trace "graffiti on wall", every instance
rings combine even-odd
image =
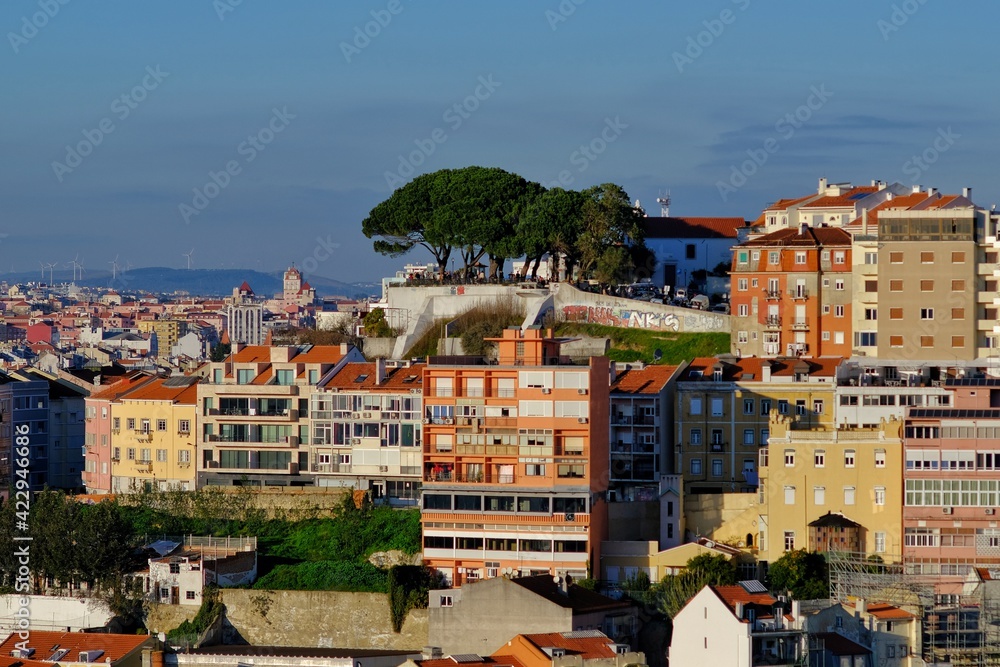
[[[598,301],[593,305],[563,305],[562,312],[566,321],[617,327],[669,331],[728,331],[727,317],[696,311],[687,311],[680,316],[676,313],[627,307],[619,303]]]

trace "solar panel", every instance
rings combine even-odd
[[[563,637],[569,639],[598,638],[606,636],[601,631],[595,630],[584,630],[582,631],[574,631],[561,633]]]
[[[755,594],[758,593],[768,593],[767,589],[760,581],[754,580],[745,580],[738,583],[747,593]]]
[[[185,387],[196,383],[199,378],[191,376],[172,376],[165,379],[162,386],[165,387]]]
[[[457,663],[472,663],[483,662],[482,656],[475,654],[459,654],[455,655],[450,655],[451,659]]]

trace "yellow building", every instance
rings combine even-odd
[[[758,449],[767,445],[770,435],[769,416],[772,410],[787,417],[800,428],[832,428],[834,421],[836,382],[836,369],[843,360],[839,358],[806,358],[776,359],[721,357],[695,358],[677,380],[675,472],[683,477],[685,494],[745,492],[756,492],[758,482]]]
[[[195,436],[197,385],[198,377],[157,378],[122,394],[111,404],[111,446],[112,450],[111,489],[113,493],[127,493],[145,489],[166,490],[170,489],[193,490],[195,486],[196,467],[194,461],[196,450]]]
[[[769,445],[760,452],[760,476],[758,534],[759,560],[774,561],[787,551],[803,548],[812,551],[852,551],[877,555],[887,561],[896,560],[901,552],[902,510],[902,422],[893,418],[876,428],[804,428],[788,416],[771,412]]]
[[[665,550],[659,550],[657,541],[607,541],[602,544],[601,557],[601,578],[607,582],[622,583],[633,578],[640,572],[647,574],[652,582],[660,582],[664,577],[679,574],[686,569],[690,560],[701,555],[722,556],[729,560],[736,560],[738,564],[744,564],[740,571],[747,574],[746,579],[755,576],[752,556],[742,549],[702,538],[695,542],[690,542]]]
[[[138,330],[144,333],[155,333],[157,337],[158,357],[168,357],[172,349],[178,342],[181,336],[187,334],[187,322],[169,319],[160,320],[142,320],[137,323]]]

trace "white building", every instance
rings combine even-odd
[[[148,597],[163,604],[175,604],[195,606],[201,606],[203,589],[210,584],[227,587],[253,583],[257,575],[256,538],[233,538],[187,537],[183,543],[164,541],[155,543],[149,547],[162,555],[149,559],[149,569],[143,573],[144,587]]]
[[[747,221],[738,217],[647,217],[642,220],[646,246],[655,256],[655,267],[649,267],[649,277],[656,286],[669,286],[672,294],[675,288],[686,287],[693,280],[695,271],[710,272],[723,262],[728,268],[732,262],[732,247],[746,240],[751,228]],[[643,267],[637,267],[637,272],[643,272]]]

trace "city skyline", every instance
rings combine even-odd
[[[343,281],[374,281],[407,263],[430,261],[419,250],[397,260],[378,256],[360,230],[367,211],[416,174],[476,164],[501,167],[538,182],[577,189],[608,181],[619,183],[654,216],[658,194],[670,189],[674,215],[739,215],[753,219],[771,200],[813,192],[817,177],[864,184],[874,179],[932,186],[951,193],[972,186],[974,201],[988,208],[1000,194],[986,175],[998,140],[987,131],[995,89],[988,43],[940,27],[958,18],[946,5],[925,2],[845,3],[819,17],[812,7],[738,0],[673,8],[646,1],[625,8],[580,0],[495,6],[412,5],[406,0],[386,0],[334,7],[311,1],[265,7],[223,0],[137,7],[119,1],[86,8],[72,3],[16,2],[0,8],[5,41],[1,81],[14,93],[3,111],[0,241],[0,266],[26,272],[55,257],[82,257],[96,269],[119,255],[139,266],[186,267],[185,253],[195,246],[194,267],[278,270],[293,263],[316,275]],[[988,24],[1000,7],[973,1],[964,14]]]

